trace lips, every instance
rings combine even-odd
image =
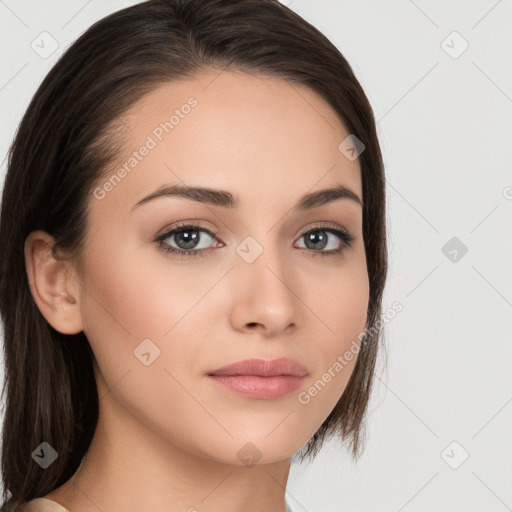
[[[288,358],[281,358],[269,361],[261,359],[251,359],[237,362],[212,371],[206,374],[208,379],[225,390],[251,399],[268,400],[275,400],[286,396],[301,387],[308,373],[307,369],[296,361]]]
[[[213,376],[234,376],[243,375],[248,376],[271,377],[283,376],[304,377],[308,374],[307,369],[295,360],[288,358],[273,359],[275,360],[250,359],[237,362],[209,372],[206,375]]]

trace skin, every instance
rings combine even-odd
[[[310,388],[365,329],[369,293],[360,204],[347,198],[300,213],[291,209],[304,194],[342,183],[362,198],[359,160],[349,161],[337,147],[349,134],[331,107],[312,90],[273,78],[223,71],[163,85],[145,96],[125,116],[124,150],[111,169],[118,169],[146,140],[156,126],[193,96],[199,104],[102,199],[89,198],[88,239],[82,274],[74,263],[62,264],[47,252],[52,236],[37,230],[26,239],[25,257],[31,291],[43,315],[55,329],[68,335],[84,331],[95,354],[100,410],[98,426],[84,462],[71,480],[44,496],[75,512],[96,511],[212,512],[283,511],[291,458],[323,423],[343,393],[357,360],[353,358],[308,404],[300,404],[297,394]],[[213,384],[205,375],[208,371],[252,356],[268,360],[287,356],[306,366],[308,375],[300,389],[277,400],[260,400],[238,395]],[[175,197],[162,197],[131,210],[138,201],[164,184],[200,185],[226,190],[239,197],[239,207],[232,210]],[[195,221],[218,232],[215,239],[200,230],[199,248],[208,249],[203,258],[166,254],[153,239],[182,221]],[[321,221],[347,229],[356,239],[341,254],[321,255],[343,243],[332,233],[326,248],[307,248],[304,233]],[[234,249],[249,235],[264,249],[255,262],[247,263]],[[147,367],[133,354],[138,345],[148,337],[160,350],[160,355]],[[236,454],[249,441],[262,457],[250,467]],[[175,237],[166,238],[168,245],[182,248]]]

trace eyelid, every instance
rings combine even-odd
[[[192,221],[180,221],[177,223],[166,227],[159,231],[159,234],[155,235],[158,237],[168,237],[169,232],[177,230],[184,227],[190,228],[194,228],[206,231],[213,235],[217,236],[220,231],[215,228],[204,225],[201,221],[190,220]]]
[[[352,236],[350,232],[344,227],[338,224],[327,221],[318,221],[314,223],[304,231],[302,231],[299,237],[303,236],[313,230],[320,229],[325,229],[330,228],[341,231],[348,235]]]

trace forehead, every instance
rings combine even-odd
[[[110,188],[103,206],[115,199],[127,211],[144,195],[165,184],[200,185],[231,190],[244,201],[244,196],[254,203],[264,198],[269,207],[274,201],[281,205],[288,195],[293,203],[306,192],[340,183],[350,188],[362,198],[359,160],[350,161],[339,149],[339,145],[349,134],[336,113],[325,100],[309,88],[273,77],[230,71],[205,73],[189,79],[161,84],[131,107],[122,120],[125,126],[122,153],[106,175],[107,179],[124,167],[123,177]]]

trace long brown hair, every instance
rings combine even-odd
[[[1,396],[5,396],[1,464],[4,493],[3,510],[15,510],[19,503],[44,495],[65,483],[76,471],[91,442],[98,419],[98,399],[93,367],[94,356],[84,333],[65,335],[52,328],[39,311],[29,288],[24,259],[24,242],[30,232],[41,229],[55,237],[54,257],[66,254],[78,260],[86,242],[87,206],[92,189],[115,158],[123,140],[112,130],[113,123],[136,101],[163,82],[192,77],[201,71],[230,69],[276,77],[311,88],[329,103],[349,131],[366,146],[360,156],[363,196],[363,234],[370,287],[367,321],[368,331],[347,387],[335,407],[308,443],[302,458],[315,456],[327,436],[336,434],[351,444],[353,458],[359,457],[362,433],[382,330],[374,327],[382,314],[382,298],[387,272],[384,170],[372,108],[346,59],[322,33],[277,0],[150,0],[111,14],[95,23],[69,47],[42,82],[22,119],[8,154],[8,166],[2,198],[0,225],[0,311],[4,328],[5,378]],[[54,463],[44,469],[32,459],[33,450],[46,441],[59,453]]]

